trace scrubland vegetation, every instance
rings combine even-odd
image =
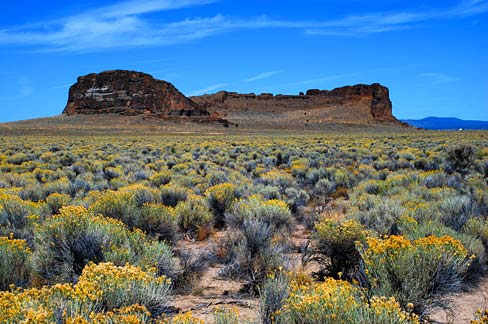
[[[190,313],[176,313],[169,305],[172,295],[189,293],[209,265],[221,265],[220,277],[244,282],[241,293],[259,298],[259,319],[245,319],[234,309],[223,307],[215,309],[214,323],[427,323],[433,309],[450,307],[446,294],[464,289],[485,274],[488,257],[488,132],[467,133],[429,133],[398,135],[264,137],[260,136],[232,137],[101,137],[66,138],[2,137],[0,149],[0,323],[204,323]],[[220,231],[221,239],[212,241],[204,253],[193,255],[179,251],[176,246],[185,241],[209,241]],[[293,266],[290,256],[297,251],[291,238],[297,227],[305,228],[310,240],[299,248],[302,266]],[[473,316],[473,323],[488,323],[486,312],[480,304],[481,311]]]

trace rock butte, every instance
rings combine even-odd
[[[274,95],[266,93],[260,95],[252,94],[241,94],[223,91],[215,94],[190,98],[199,105],[232,121],[238,122],[251,118],[255,118],[256,122],[265,125],[271,122],[271,118],[285,125],[309,125],[325,123],[350,123],[354,124],[387,123],[403,124],[392,115],[392,104],[389,97],[389,89],[377,83],[371,85],[359,85],[342,87],[330,91],[324,90],[312,89],[298,95]]]
[[[77,82],[70,87],[68,101],[63,113],[68,115],[83,114],[100,114],[115,113],[125,115],[152,114],[164,116],[187,117],[209,117],[210,113],[177,90],[171,83],[153,78],[151,75],[141,72],[120,70],[105,71],[98,74],[94,73],[78,77]]]
[[[312,89],[298,95],[245,94],[223,91],[213,94],[188,98],[176,89],[171,83],[153,78],[151,75],[136,71],[114,70],[79,77],[77,82],[70,87],[68,101],[63,113],[67,115],[86,114],[100,114],[115,113],[123,115],[137,115],[142,114],[156,117],[227,122],[237,123],[244,126],[297,127],[327,123],[345,123],[356,124],[389,123],[404,125],[394,117],[388,89],[380,84],[347,86],[328,91],[324,90]]]

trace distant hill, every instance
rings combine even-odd
[[[427,118],[415,120],[416,119],[403,119],[402,121],[407,123],[410,125],[415,127],[433,130],[456,130],[460,129],[473,130],[488,130],[488,121],[467,120],[463,120],[458,118],[448,117],[427,117]]]

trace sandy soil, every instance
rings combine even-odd
[[[484,308],[488,307],[488,277],[485,277],[479,282],[477,286],[467,292],[452,294],[449,299],[452,303],[452,311],[447,312],[440,310],[433,314],[432,319],[433,320],[439,323],[469,324],[471,319],[473,319],[475,312],[480,308]]]
[[[192,311],[193,315],[205,321],[205,323],[214,323],[213,314],[215,310],[220,307],[226,307],[237,309],[242,319],[247,319],[255,321],[259,319],[259,302],[257,297],[247,294],[243,294],[241,291],[245,284],[245,281],[224,279],[219,276],[219,272],[223,266],[221,265],[216,265],[208,268],[204,274],[189,293],[176,295],[172,296],[170,306],[181,312]],[[302,225],[298,225],[295,230],[291,238],[291,242],[293,247],[287,257],[290,261],[290,267],[295,270],[301,270],[301,255],[300,250],[305,244],[309,236],[309,232]],[[215,233],[212,237],[202,242],[194,242],[188,239],[182,240],[177,245],[176,250],[180,250],[189,251],[193,254],[198,254],[206,251],[219,242],[225,235],[226,231],[221,231]]]
[[[192,311],[193,315],[203,320],[207,323],[214,323],[213,313],[217,307],[229,307],[237,310],[243,319],[249,319],[255,321],[259,319],[259,301],[257,297],[240,292],[245,285],[245,281],[224,279],[219,276],[219,271],[223,268],[222,264],[209,267],[190,292],[173,296],[170,305],[180,312]],[[449,297],[452,305],[451,311],[437,310],[431,317],[432,323],[453,324],[469,324],[478,308],[488,307],[488,276],[480,280],[475,287],[465,292],[453,294]],[[286,255],[289,263],[289,267],[292,271],[310,273],[319,269],[316,264],[311,263],[304,267],[302,263],[302,250],[309,240],[310,232],[302,225],[297,224],[290,238],[290,251]],[[188,238],[179,241],[175,250],[188,251],[195,255],[206,252],[211,249],[226,235],[226,231],[218,231],[204,241],[193,241]],[[343,217],[339,213],[331,214],[324,213],[323,217]]]

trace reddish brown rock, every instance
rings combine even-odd
[[[212,95],[206,95],[190,98],[195,102],[207,110],[226,116],[230,121],[244,123],[251,120],[255,123],[266,125],[275,122],[290,126],[303,124],[308,125],[336,122],[341,123],[366,124],[382,122],[401,124],[392,114],[392,104],[389,97],[389,89],[376,83],[371,85],[359,85],[342,87],[330,91],[324,90],[312,89],[298,95],[275,95],[264,93],[260,95],[250,94],[241,94],[223,91]]]
[[[377,121],[397,121],[392,112],[392,104],[389,95],[389,89],[377,83],[370,85],[363,85],[347,86],[335,89],[331,91],[325,90],[319,90],[313,89],[306,92],[306,96],[315,96],[333,98],[340,102],[361,100],[365,99],[371,103],[370,108],[370,113],[372,118]]]
[[[79,77],[77,83],[70,87],[68,102],[63,112],[67,115],[88,114],[92,115],[114,113],[124,115],[145,115],[167,119],[191,119],[195,121],[218,121],[227,126],[233,124],[252,127],[291,128],[314,127],[321,130],[322,124],[334,123],[367,124],[383,122],[401,124],[392,114],[392,105],[387,88],[379,84],[347,86],[329,91],[325,90],[312,89],[298,95],[274,95],[270,93],[251,94],[240,94],[233,92],[222,91],[215,94],[188,98],[181,93],[170,83],[155,79],[151,75],[135,71],[113,70]]]
[[[152,114],[157,116],[206,117],[210,118],[210,113],[177,90],[171,83],[155,79],[151,75],[135,71],[119,70],[102,72],[98,74],[94,73],[79,77],[76,83],[70,87],[68,101],[63,113],[68,115],[83,114],[100,114],[115,113],[125,115]]]

